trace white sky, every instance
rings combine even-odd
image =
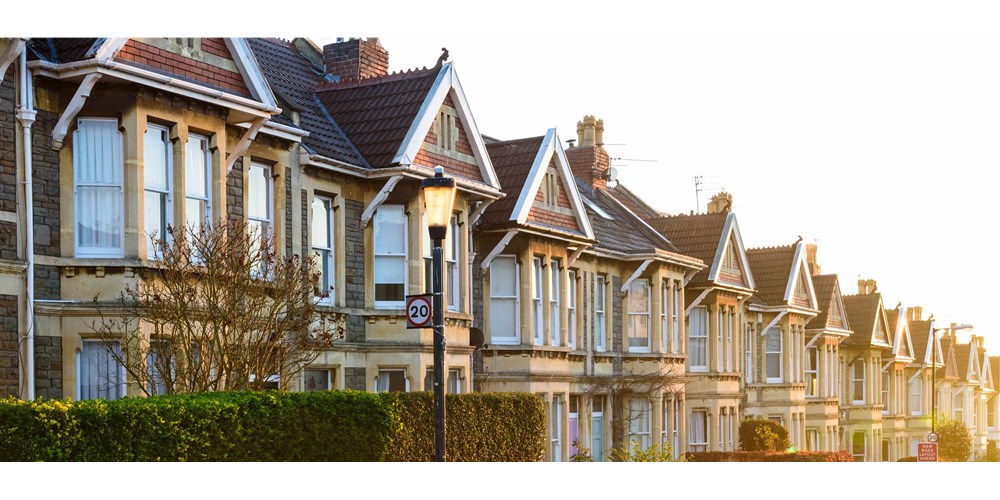
[[[748,247],[789,244],[800,235],[819,244],[819,261],[825,272],[838,272],[845,293],[855,293],[858,276],[876,279],[888,307],[921,305],[940,322],[972,323],[994,353],[1000,353],[1000,324],[987,283],[997,282],[997,266],[984,265],[984,252],[994,244],[994,171],[1000,160],[1000,38],[996,37],[1000,15],[991,2],[869,1],[641,2],[626,0],[599,3],[506,1],[487,3],[455,1],[354,3],[285,1],[262,17],[259,10],[234,11],[228,3],[193,2],[203,15],[190,17],[188,9],[157,9],[154,16],[142,16],[142,3],[114,0],[88,23],[66,14],[58,31],[64,37],[135,28],[138,18],[144,36],[241,35],[305,36],[327,43],[339,36],[379,36],[390,53],[391,71],[434,64],[443,46],[450,50],[481,132],[504,139],[543,134],[548,127],[558,126],[562,140],[575,138],[575,123],[586,113],[605,119],[605,138],[612,156],[656,162],[619,161],[620,180],[659,210],[674,213],[695,210],[694,175],[705,176],[702,204],[722,187],[731,192]],[[51,19],[42,26],[19,28],[52,33]]]

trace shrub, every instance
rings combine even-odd
[[[909,456],[900,459],[896,462],[918,462],[918,457],[913,456]]]
[[[953,462],[963,462],[967,461],[972,451],[972,438],[967,427],[960,421],[938,414],[936,429],[938,436],[939,459],[942,461]]]
[[[780,451],[746,451],[724,452],[690,452],[686,454],[686,460],[690,462],[853,462],[853,458],[846,450],[835,452],[797,452],[791,453]]]
[[[987,440],[987,449],[984,461],[989,462],[1000,462],[1000,448],[998,448],[997,441],[993,440]]]
[[[0,400],[0,461],[362,461],[433,459],[433,412],[430,394],[375,394],[352,391],[290,393],[274,392],[223,392],[122,399],[115,401],[22,401],[11,398]],[[449,397],[449,457],[453,460],[538,460],[543,449],[543,410],[537,397],[520,394],[475,394]],[[417,415],[428,415],[430,420],[422,421]]]
[[[653,443],[648,449],[642,450],[639,443],[635,441],[630,441],[631,450],[626,446],[612,449],[609,457],[609,461],[616,462],[661,462],[684,461],[683,457],[679,459],[674,459],[672,455],[672,446],[668,443],[661,446]]]
[[[741,422],[739,430],[740,448],[744,451],[786,451],[790,446],[788,431],[778,423],[770,420],[756,419],[746,419]]]

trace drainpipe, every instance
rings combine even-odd
[[[26,388],[26,400],[35,400],[34,317],[34,255],[33,218],[32,155],[31,128],[35,120],[36,112],[33,108],[30,71],[27,66],[26,55],[26,49],[22,49],[19,60],[20,92],[20,101],[16,116],[21,125],[23,136],[24,174],[25,226],[26,289],[27,317],[25,374]]]

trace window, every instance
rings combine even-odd
[[[890,383],[891,377],[887,373],[883,373],[881,379],[881,402],[883,406],[882,413],[887,415],[890,411],[891,402],[890,395]]]
[[[722,362],[724,355],[723,336],[724,338],[725,310],[723,307],[719,307],[718,310],[716,337],[716,344],[715,368],[721,372],[723,368]]]
[[[752,326],[748,324],[745,329],[745,348],[744,373],[747,385],[754,382],[753,346],[757,339]]]
[[[579,437],[579,395],[569,395],[569,414],[568,416],[569,432],[568,440],[569,444],[569,456],[571,460],[578,453],[577,444]]]
[[[671,315],[672,313],[672,329],[671,352],[676,353],[681,353],[680,338],[680,329],[679,312],[683,307],[680,301],[680,287],[678,282],[675,282],[673,289]]]
[[[773,327],[767,330],[765,338],[765,354],[766,376],[766,382],[771,383],[780,383],[783,379],[782,354],[782,332],[780,327]]]
[[[332,199],[323,197],[315,197],[312,202],[311,225],[310,223],[312,249],[315,261],[316,270],[319,274],[317,289],[317,294],[326,302],[332,303],[335,297],[334,292],[335,273],[334,260],[334,216]]]
[[[376,212],[374,228],[374,265],[375,307],[403,308],[405,299],[406,269],[407,258],[406,245],[407,219],[402,205],[381,205]]]
[[[457,394],[461,393],[460,374],[460,369],[449,369],[447,373],[446,387],[445,388],[446,392],[450,394]],[[433,373],[433,366],[428,366],[425,372],[423,391],[433,391],[433,384],[434,380]]]
[[[727,372],[732,372],[734,363],[733,356],[734,356],[733,349],[733,336],[735,317],[736,314],[734,310],[730,310],[727,315],[726,328],[726,338],[724,355],[725,359],[725,368]]]
[[[560,345],[560,330],[561,326],[560,321],[560,271],[559,267],[560,261],[553,259],[550,266],[550,295],[549,299],[550,305],[550,325],[551,329],[550,340],[550,344],[554,346]]]
[[[568,274],[568,289],[567,318],[568,322],[567,326],[568,342],[569,349],[575,349],[576,345],[576,326],[577,318],[576,314],[577,306],[577,287],[576,272],[571,270]]]
[[[818,361],[819,351],[817,347],[813,346],[808,348],[806,352],[805,363],[805,397],[818,397]]]
[[[666,280],[661,283],[661,299],[660,310],[661,314],[660,321],[660,334],[661,351],[666,352],[672,352],[672,347],[668,347],[668,323],[667,318],[669,291]]]
[[[144,218],[147,252],[147,259],[162,259],[162,242],[166,242],[168,237],[167,228],[173,223],[173,215],[171,189],[173,175],[172,146],[167,127],[149,124],[144,135],[143,171],[144,183]]]
[[[73,167],[74,179],[76,257],[122,257],[124,253],[123,205],[124,201],[123,182],[123,157],[122,138],[116,119],[80,119],[74,135]]]
[[[91,340],[87,339],[82,342],[77,358],[78,400],[103,399],[114,400],[125,396],[125,374],[124,369],[116,360],[116,356],[120,358],[122,354],[119,342],[106,342],[102,340]]]
[[[990,429],[995,429],[998,427],[997,416],[997,406],[1000,405],[1000,397],[994,396],[994,398],[987,406],[987,424]]]
[[[544,341],[542,295],[543,278],[542,267],[542,259],[539,257],[533,257],[533,325],[534,329],[533,336],[535,345],[541,345]]]
[[[591,454],[594,462],[599,462],[603,461],[603,439],[604,435],[603,422],[603,413],[604,401],[602,396],[595,396],[592,402],[591,423],[591,432],[592,436],[591,443]]]
[[[820,451],[819,446],[819,435],[818,430],[814,429],[806,429],[805,434],[807,451]]]
[[[694,452],[701,452],[708,451],[707,424],[707,410],[693,410],[691,414],[689,425],[689,451]]]
[[[594,293],[595,325],[594,324],[595,336],[595,351],[606,351],[606,277],[597,275]]]
[[[211,211],[211,198],[210,194],[212,163],[211,154],[209,148],[209,141],[207,137],[192,134],[188,137],[185,147],[185,223],[193,233],[199,232],[205,224],[210,223]]]
[[[519,316],[518,295],[519,291],[518,266],[514,256],[496,256],[490,265],[490,341],[499,344],[519,344],[518,321]]]
[[[649,449],[652,443],[651,434],[651,402],[647,399],[633,397],[629,401],[629,419],[630,433],[629,437],[630,441],[637,443],[640,450],[644,451]],[[631,442],[629,447],[631,450]]]
[[[252,237],[260,242],[262,248],[270,248],[273,235],[273,180],[270,166],[255,163],[251,163],[249,171],[249,183],[247,208],[248,228]]]
[[[460,297],[459,286],[459,282],[460,274],[458,268],[458,260],[460,240],[461,235],[459,231],[458,217],[453,215],[450,220],[450,227],[446,241],[445,254],[446,274],[445,278],[446,282],[444,286],[446,290],[447,304],[448,311],[457,311]]]
[[[707,363],[708,333],[708,313],[707,308],[703,306],[692,308],[689,318],[688,332],[689,340],[688,348],[690,369],[693,371],[707,371],[708,367]]]
[[[150,395],[163,395],[168,393],[167,384],[163,377],[165,373],[170,375],[170,378],[174,378],[176,374],[176,359],[171,350],[171,346],[168,342],[158,341],[151,341],[146,358],[146,374],[147,378],[146,382],[147,390]]]
[[[922,415],[922,381],[919,377],[910,381],[909,386],[909,404],[910,414],[914,416],[918,416]]]
[[[376,381],[376,392],[409,392],[409,384],[405,374],[405,370],[401,369],[379,369]]]
[[[890,461],[891,451],[890,453],[891,444],[889,439],[882,439],[881,456],[881,460],[885,462]]]
[[[854,404],[865,404],[865,374],[866,368],[864,360],[857,360],[852,365],[852,400]]]
[[[648,281],[644,279],[636,279],[630,284],[627,300],[627,328],[628,350],[634,352],[650,352],[650,347],[649,329],[650,325],[650,289]]]
[[[855,432],[852,436],[852,453],[855,462],[864,462],[866,453],[866,436],[864,432]]]
[[[551,410],[550,434],[551,446],[551,456],[553,462],[560,462],[562,458],[561,450],[562,448],[561,443],[562,419],[561,415],[562,405],[561,396],[555,395],[552,397]]]
[[[960,393],[953,396],[953,407],[952,414],[953,419],[965,423],[964,416],[964,394]]]
[[[333,383],[333,373],[331,369],[305,369],[303,372],[303,391],[307,392],[320,391],[327,391],[332,389]]]

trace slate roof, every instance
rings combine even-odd
[[[389,167],[438,75],[440,67],[391,74],[385,76],[329,84],[317,90],[316,95],[325,108],[373,168]]]
[[[661,214],[632,192],[619,182],[613,187],[607,188],[606,193],[610,195],[623,204],[636,215],[644,220],[659,217]]]
[[[956,366],[960,380],[965,381],[969,381],[970,375],[974,375],[969,372],[970,349],[976,344],[970,343],[956,343],[955,346]]]
[[[575,179],[581,196],[593,203],[615,220],[608,220],[587,205],[586,210],[597,242],[593,248],[630,254],[651,253],[660,250],[675,252],[679,251],[671,242],[665,241],[652,229],[646,226],[642,221],[622,207],[604,190],[594,189],[592,185],[580,179]],[[686,253],[681,252],[688,256],[697,257]]]
[[[32,60],[42,60],[57,64],[67,63],[85,59],[90,49],[104,42],[105,38],[31,38],[28,43],[29,52],[27,57]]]
[[[689,284],[694,285],[707,283],[710,269],[713,264],[728,214],[724,213],[664,216],[647,219],[647,223],[664,236],[683,254],[700,259],[708,266],[704,269],[698,271]],[[755,279],[757,275],[751,271]]]
[[[931,328],[934,322],[928,321],[910,321],[909,326],[911,339],[913,343],[914,357],[918,363],[924,363],[927,355],[927,345],[932,334]],[[932,353],[931,357],[932,363],[934,360],[934,356]]]
[[[298,127],[308,131],[310,135],[302,139],[303,144],[310,152],[335,160],[362,167],[370,166],[315,96],[314,91],[321,82],[325,82],[323,71],[301,53],[290,43],[280,39],[248,38],[250,47],[259,64],[267,82],[279,100],[279,105],[283,110],[290,105],[300,112],[300,123]],[[283,113],[271,119],[286,125],[293,125],[292,121]]]
[[[772,247],[753,249],[748,249],[746,253],[757,290],[755,295],[767,305],[776,305],[789,304],[784,298],[794,258],[796,248],[795,244],[786,246]]]
[[[812,276],[813,285],[820,311],[820,313],[807,324],[807,329],[825,329],[829,316],[830,308],[834,298],[836,286],[838,282],[838,278],[836,274],[829,274],[825,275],[816,275]],[[850,321],[844,321],[849,327]]]
[[[491,228],[517,225],[510,218],[519,198],[521,191],[544,139],[544,136],[490,143],[486,147],[500,184],[504,189],[506,196],[490,205],[481,217],[484,225]]]
[[[881,294],[876,293],[872,294],[846,295],[842,296],[849,321],[854,332],[843,342],[849,345],[868,346],[872,345],[872,339],[881,303],[880,299]],[[891,334],[886,332],[887,343],[891,344]]]
[[[958,376],[957,362],[955,362],[955,351],[951,336],[947,336],[943,336],[939,339],[944,357],[945,366],[938,369],[937,377],[940,378],[947,378],[945,377],[957,378]]]

